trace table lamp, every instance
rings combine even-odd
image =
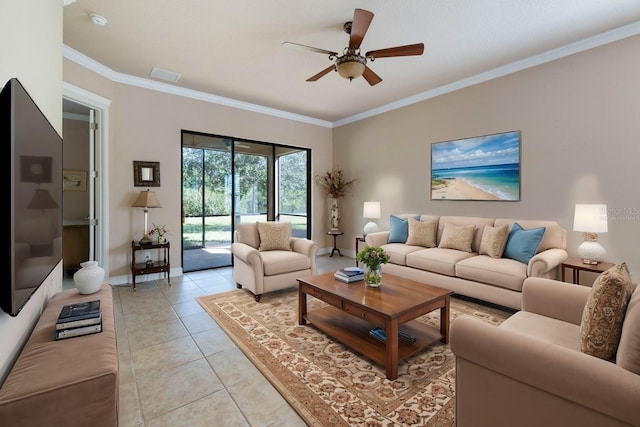
[[[142,238],[139,242],[139,244],[143,245],[152,243],[152,241],[148,235],[148,208],[157,208],[162,207],[159,202],[155,193],[148,189],[145,191],[140,191],[140,192],[137,198],[131,206],[144,208],[144,234]]]
[[[600,262],[604,261],[606,256],[606,251],[598,241],[598,233],[603,233],[608,231],[607,216],[607,207],[603,204],[576,204],[574,215],[574,231],[584,232],[584,240],[578,248],[578,254],[584,264],[589,264],[596,265]]]
[[[363,208],[363,217],[369,220],[364,227],[363,232],[365,236],[370,233],[378,231],[378,225],[372,220],[381,218],[381,211],[380,202],[376,201],[365,201]]]

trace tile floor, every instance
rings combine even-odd
[[[116,329],[120,368],[119,419],[120,427],[243,426],[261,427],[272,426],[305,426],[304,422],[194,299],[198,296],[236,290],[231,267],[188,273],[180,277],[171,277],[171,287],[163,279],[137,283],[135,292],[128,286],[114,286],[114,305],[116,313]],[[323,255],[317,258],[318,274],[354,264],[354,258]]]

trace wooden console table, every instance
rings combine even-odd
[[[131,246],[131,267],[133,288],[134,292],[136,288],[136,276],[145,274],[160,273],[164,273],[170,287],[170,242],[160,243],[154,243],[142,245],[135,241],[132,241]],[[152,249],[162,249],[162,259],[153,261],[149,266],[143,259],[143,262],[136,262],[136,256],[138,252],[151,250]]]

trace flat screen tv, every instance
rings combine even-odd
[[[5,263],[6,271],[10,271],[10,277],[0,281],[0,309],[12,316],[16,316],[34,293],[44,282],[62,258],[62,139],[19,81],[13,78],[6,83],[0,94],[0,144],[5,147],[5,183],[10,183],[11,210],[10,231],[10,259]]]

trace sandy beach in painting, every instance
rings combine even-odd
[[[432,199],[447,199],[460,200],[464,199],[469,200],[500,200],[500,198],[492,194],[482,190],[469,184],[464,180],[457,178],[448,178],[450,179],[445,179],[443,183],[433,186],[432,184]]]

